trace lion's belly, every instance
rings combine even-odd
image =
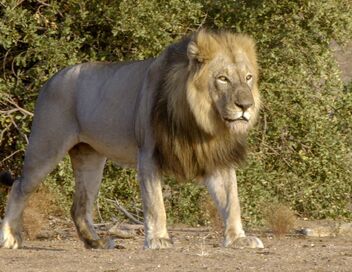
[[[85,142],[91,146],[97,151],[115,162],[120,166],[125,167],[136,167],[137,155],[138,151],[137,147],[135,143],[126,139],[121,140],[117,142],[107,141],[95,138],[81,139]]]
[[[128,111],[122,111],[115,107],[114,109],[103,107],[101,109],[97,109],[95,113],[93,112],[80,120],[80,141],[84,142],[92,146],[96,150],[108,158],[115,161],[122,166],[136,166],[137,148],[134,125],[134,111],[129,109],[134,108],[134,104],[127,107]],[[124,103],[128,103],[128,101],[123,101]]]

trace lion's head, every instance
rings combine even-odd
[[[189,68],[194,75],[188,78],[188,86],[187,99],[191,109],[199,125],[207,132],[213,135],[218,134],[220,129],[227,129],[231,134],[246,133],[248,128],[252,126],[257,116],[260,103],[259,95],[257,86],[258,76],[258,71],[256,59],[255,45],[253,40],[247,36],[225,32],[217,34],[202,30],[194,35],[187,48],[187,53],[189,60]]]
[[[226,32],[216,33],[202,30],[170,46],[160,58],[163,58],[160,79],[153,107],[152,122],[156,145],[154,154],[162,170],[183,177],[191,177],[203,175],[207,172],[222,167],[228,167],[243,160],[245,156],[245,144],[248,129],[253,125],[258,114],[260,99],[257,86],[258,73],[254,40],[245,35]]]

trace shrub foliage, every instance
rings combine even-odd
[[[0,169],[9,169],[19,176],[29,133],[33,110],[40,86],[56,72],[67,65],[94,60],[105,61],[116,61],[132,59],[142,59],[157,55],[164,47],[188,33],[201,27],[227,29],[252,35],[257,41],[261,71],[261,90],[264,102],[259,123],[250,140],[251,153],[245,166],[239,170],[239,183],[244,219],[250,218],[256,222],[261,219],[261,206],[273,201],[283,202],[301,215],[319,218],[351,218],[352,172],[352,85],[343,86],[337,66],[329,46],[332,41],[342,43],[352,38],[352,6],[350,0],[299,1],[282,0],[229,1],[191,0],[152,1],[138,0],[42,1],[0,0]],[[99,210],[104,219],[116,215],[116,211],[110,200],[118,199],[129,210],[138,216],[142,215],[138,185],[133,170],[118,168],[109,162],[105,170],[105,176],[98,202]],[[193,224],[205,224],[209,218],[203,207],[206,200],[204,188],[192,183],[179,184],[168,178],[165,182],[165,199],[171,221]],[[62,205],[68,209],[73,191],[72,171],[67,157],[48,178],[46,184],[54,192],[61,195]],[[0,196],[2,210],[5,197]]]

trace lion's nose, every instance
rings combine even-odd
[[[242,90],[238,92],[236,101],[235,102],[236,106],[242,109],[243,113],[244,112],[254,104],[253,96],[252,95],[250,91],[246,90]]]
[[[243,113],[244,112],[253,105],[252,101],[248,101],[250,100],[246,101],[243,101],[234,103],[237,104],[235,105],[242,109]]]

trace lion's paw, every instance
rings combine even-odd
[[[85,243],[85,247],[89,249],[111,249],[118,248],[114,240],[110,238],[105,238],[107,239],[89,240],[84,241]]]
[[[0,248],[17,249],[21,247],[22,242],[22,238],[20,234],[21,233],[14,233],[12,232],[10,227],[6,225],[4,225],[0,231]]]
[[[247,236],[245,237],[239,237],[234,240],[230,242],[225,243],[225,247],[240,248],[256,248],[260,249],[264,248],[263,242],[258,238],[254,236]]]
[[[153,239],[149,239],[145,241],[145,245],[144,246],[145,249],[164,249],[171,248],[173,245],[172,240],[169,238],[155,238]]]

